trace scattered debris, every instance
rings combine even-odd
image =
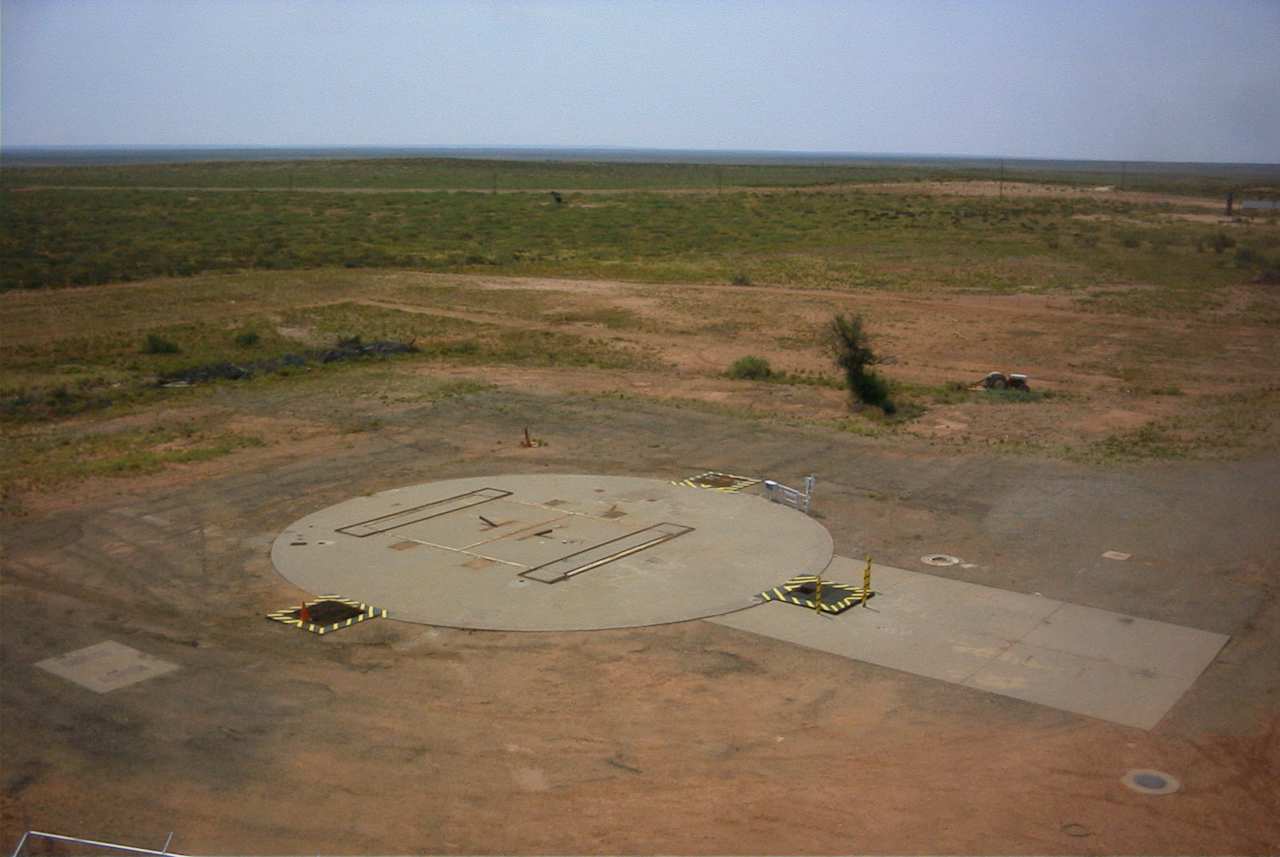
[[[531,437],[528,427],[526,426],[523,431],[523,438],[520,442],[520,446],[524,448],[536,448],[546,445],[543,441],[539,439]]]
[[[634,774],[643,774],[643,770],[627,764],[614,757],[606,759],[606,763],[614,767],[628,772]]]
[[[1123,561],[1130,559],[1132,555],[1129,553],[1109,550],[1102,553],[1102,557],[1110,560]]]
[[[363,343],[360,337],[339,340],[337,347],[319,353],[318,358],[321,363],[326,363],[372,356],[388,356],[396,354],[417,352],[414,339],[407,343],[383,340],[367,343]]]
[[[961,564],[962,560],[954,556],[943,554],[929,554],[921,557],[921,562],[931,566],[942,567],[948,567]]]
[[[479,520],[491,528],[499,526],[497,524],[489,519],[482,515],[478,515]]]
[[[991,390],[1011,389],[1029,392],[1028,375],[1016,373],[1006,374],[998,371],[994,371],[989,373],[973,387]]]
[[[262,373],[277,372],[284,369],[305,367],[313,361],[322,364],[369,357],[383,357],[405,353],[413,353],[418,350],[413,341],[407,343],[381,340],[363,344],[359,337],[341,340],[334,348],[308,352],[301,354],[289,353],[278,357],[239,364],[227,362],[219,362],[177,370],[160,375],[156,382],[158,386],[170,388],[189,386],[193,384],[218,380],[241,380]]]

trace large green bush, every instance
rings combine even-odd
[[[869,345],[869,338],[864,329],[861,316],[837,314],[832,320],[827,330],[827,346],[836,364],[846,376],[847,383],[853,397],[864,404],[880,407],[887,414],[893,414],[897,408],[890,398],[888,382],[871,368],[880,360]]]

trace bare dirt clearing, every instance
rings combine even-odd
[[[208,353],[224,360],[233,337],[251,328],[262,341],[232,355],[246,360],[348,336],[418,338],[419,356],[168,390],[150,387],[103,409],[5,426],[8,494],[3,517],[2,836],[44,828],[150,844],[176,828],[182,853],[1170,853],[1270,853],[1279,849],[1280,630],[1275,536],[1280,296],[1247,283],[1220,290],[1210,311],[1163,310],[1160,294],[1133,283],[1049,293],[926,293],[331,270],[224,276],[0,295],[10,374],[121,396],[136,379]],[[282,528],[303,515],[353,496],[422,481],[509,472],[590,472],[674,479],[711,468],[796,480],[818,474],[818,513],[841,553],[921,571],[920,556],[941,550],[967,562],[944,573],[969,581],[1232,635],[1227,648],[1157,728],[1147,733],[819,653],[703,622],[585,634],[472,633],[373,621],[318,639],[261,618],[308,597],[274,572],[266,550]],[[900,399],[921,412],[898,422],[850,410],[817,334],[835,312],[863,313]],[[179,666],[175,672],[100,696],[34,667],[37,662],[110,639]],[[1014,400],[963,389],[991,369],[1027,372],[1041,398]],[[1120,779],[1131,768],[1161,768],[1182,780],[1182,792],[1154,799],[1126,789]],[[781,380],[728,379],[729,364],[748,354],[767,357]],[[187,350],[175,356],[140,353],[142,337],[157,329]],[[1107,549],[1132,554],[1126,563],[1100,558]],[[526,425],[542,446],[519,446]]]
[[[961,196],[984,197],[1002,196],[1032,198],[1040,197],[1055,198],[1108,200],[1128,203],[1210,208],[1223,209],[1223,200],[1211,198],[1118,189],[1112,186],[1085,186],[1007,181],[976,180],[972,181],[931,181],[871,183],[856,185],[860,190],[896,194],[918,194],[936,196]]]
[[[303,426],[309,436],[135,479],[96,480],[4,524],[4,837],[35,826],[148,844],[177,829],[176,847],[188,853],[587,853],[839,853],[859,852],[1271,853],[1280,843],[1274,780],[1280,771],[1275,550],[1269,521],[1280,479],[1274,458],[1111,470],[1032,459],[941,454],[916,440],[888,451],[867,438],[603,396],[489,390],[422,404],[410,400],[424,382],[411,372],[370,370],[356,386],[353,375],[230,390],[218,401],[263,435]],[[1232,634],[1230,646],[1160,726],[1147,733],[817,653],[702,622],[587,634],[470,633],[374,621],[322,639],[264,621],[261,615],[305,598],[272,570],[265,551],[279,530],[299,515],[361,493],[427,480],[486,473],[587,471],[677,478],[711,466],[796,478],[819,474],[819,512],[841,552],[911,568],[923,553],[942,550],[972,562],[964,579]],[[111,638],[180,667],[169,675],[100,696],[32,667],[36,661]],[[1119,782],[1129,768],[1169,770],[1185,787],[1168,798],[1141,797]],[[797,794],[833,824],[793,824]],[[340,427],[376,414],[381,428],[348,434]],[[517,444],[524,424],[547,444],[534,450]],[[1098,558],[1106,548],[1133,553],[1128,564]],[[512,386],[541,384],[539,374],[515,374]]]

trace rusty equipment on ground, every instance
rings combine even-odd
[[[1028,375],[1016,373],[1003,373],[996,370],[987,374],[976,386],[989,390],[1000,390],[1009,389],[1029,392]]]

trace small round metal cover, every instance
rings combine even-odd
[[[928,565],[940,567],[946,567],[958,565],[962,561],[957,557],[944,554],[930,554],[921,557],[921,561]]]
[[[1153,795],[1161,795],[1170,794],[1177,791],[1181,788],[1181,784],[1177,779],[1166,773],[1149,769],[1135,769],[1127,772],[1121,780],[1124,785],[1133,790],[1142,794]]]

